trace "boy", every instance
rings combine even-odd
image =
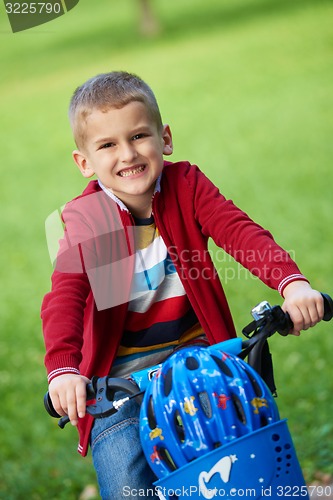
[[[120,499],[132,488],[146,490],[146,497],[154,496],[151,487],[154,478],[142,454],[138,434],[138,405],[134,402],[125,405],[116,415],[94,421],[85,412],[85,386],[91,377],[108,375],[126,377],[132,372],[161,362],[179,346],[220,342],[235,335],[232,319],[221,284],[207,250],[209,236],[269,286],[278,290],[284,298],[283,309],[289,313],[294,324],[294,334],[315,325],[323,316],[322,296],[313,289],[286,252],[276,244],[269,232],[257,225],[222,195],[197,167],[185,162],[164,162],[163,155],[172,155],[173,147],[170,127],[163,124],[155,97],[150,88],[137,76],[123,72],[114,72],[92,78],[76,90],[70,103],[70,119],[77,148],[73,153],[74,161],[85,178],[97,175],[97,180],[90,182],[81,196],[68,203],[63,213],[65,229],[52,279],[52,291],[45,296],[42,307],[42,315],[50,396],[58,414],[68,414],[73,425],[78,425],[80,437],[79,450],[84,456],[90,443],[102,497]]]

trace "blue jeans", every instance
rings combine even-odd
[[[152,483],[157,479],[147,463],[141,447],[139,435],[139,419],[140,407],[133,399],[125,403],[117,413],[109,417],[95,420],[91,435],[91,445],[93,462],[96,472],[102,500],[118,500],[122,498],[135,499],[145,498],[158,499]],[[125,396],[125,393],[117,392],[117,399]]]

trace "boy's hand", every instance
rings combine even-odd
[[[81,375],[69,374],[65,374],[57,377],[52,380],[49,385],[49,394],[54,408],[59,415],[68,415],[72,425],[76,426],[78,423],[78,418],[84,418],[86,411],[86,386],[90,381],[89,379]]]
[[[282,308],[285,312],[288,312],[295,327],[289,333],[299,336],[301,330],[306,330],[315,325],[323,318],[324,312],[324,303],[321,294],[317,291],[312,289],[308,282],[302,281],[294,281],[285,287],[283,294],[285,299]]]

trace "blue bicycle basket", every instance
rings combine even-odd
[[[142,445],[147,461],[158,478],[163,478],[201,457],[240,438],[265,427],[279,420],[278,410],[271,392],[258,374],[245,362],[234,355],[225,353],[211,348],[189,347],[178,351],[165,361],[147,388],[141,408],[140,423],[140,434]]]

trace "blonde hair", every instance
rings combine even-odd
[[[163,127],[160,111],[154,94],[150,87],[140,78],[137,75],[121,71],[117,71],[98,75],[90,79],[76,89],[71,99],[69,109],[69,117],[74,137],[77,147],[83,147],[85,140],[85,125],[87,117],[94,108],[103,111],[107,111],[111,108],[120,108],[133,101],[138,101],[143,103],[146,107],[152,119],[159,130]]]

